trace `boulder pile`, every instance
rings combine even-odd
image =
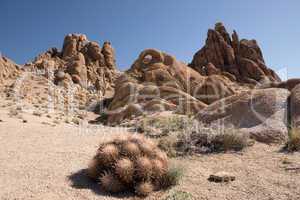
[[[108,108],[109,112],[108,123],[120,123],[122,120],[152,112],[171,111],[181,114],[195,114],[213,102],[223,98],[234,94],[239,91],[240,86],[225,76],[221,75],[204,76],[199,73],[178,60],[172,56],[155,49],[145,49],[139,56],[130,69],[123,74],[116,82],[116,92]]]
[[[53,48],[35,58],[33,62],[26,64],[24,68],[43,71],[48,78],[53,78],[53,81],[57,84],[62,84],[71,81],[76,84],[78,84],[85,88],[96,91],[100,91],[103,95],[107,92],[113,92],[114,86],[114,81],[119,73],[116,68],[115,54],[110,42],[104,42],[102,49],[98,43],[89,41],[85,35],[81,34],[70,34],[65,37],[61,53],[57,48]]]

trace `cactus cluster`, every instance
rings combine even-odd
[[[89,177],[99,182],[101,188],[107,192],[112,193],[118,193],[126,191],[131,191],[140,196],[147,196],[152,192],[169,186],[164,183],[165,176],[168,176],[168,162],[167,155],[158,148],[151,140],[139,135],[132,135],[113,140],[113,141],[101,144],[96,154],[92,160],[88,168],[88,173]]]

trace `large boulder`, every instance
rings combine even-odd
[[[288,99],[290,92],[285,89],[266,89],[247,91],[222,99],[210,105],[203,109],[198,113],[196,118],[203,123],[210,126],[216,126],[221,129],[229,127],[233,127],[247,134],[249,134],[255,139],[259,141],[269,143],[283,141],[287,138],[287,111]]]
[[[280,79],[276,73],[265,65],[265,63],[262,52],[260,48],[255,40],[247,40],[245,39],[239,40],[238,34],[234,31],[231,37],[222,23],[217,23],[214,29],[209,29],[205,46],[197,52],[194,56],[190,66],[196,70],[203,75],[205,74],[210,75],[210,73],[217,74],[221,72],[226,72],[230,73],[236,77],[239,82],[249,82],[249,78],[257,82],[251,81],[250,82],[255,83],[267,79],[271,82],[279,82]]]

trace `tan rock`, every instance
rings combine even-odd
[[[259,141],[268,143],[273,142],[283,142],[287,137],[286,116],[287,102],[290,92],[285,89],[277,89],[271,88],[269,89],[264,89],[248,91],[233,95],[229,97],[220,100],[208,106],[200,111],[197,116],[197,119],[201,122],[208,125],[214,126],[214,125],[220,128],[225,127],[234,127],[247,134]]]

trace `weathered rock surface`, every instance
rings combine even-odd
[[[120,75],[116,68],[115,55],[114,50],[109,42],[105,42],[102,48],[100,47],[98,43],[89,41],[85,35],[79,34],[70,34],[65,37],[62,50],[60,53],[55,47],[40,55],[31,63],[26,64],[25,67],[35,70],[44,70],[47,77],[50,78],[49,72],[54,74],[54,82],[57,84],[70,79],[75,83],[81,85],[82,87],[102,92],[103,95],[107,92],[113,92],[115,79]]]
[[[122,120],[131,116],[141,115],[150,112],[159,112],[164,110],[173,111],[182,114],[195,114],[212,102],[234,94],[236,93],[237,85],[225,76],[221,75],[203,76],[183,63],[178,61],[172,56],[154,49],[147,49],[141,53],[139,57],[134,63],[131,68],[116,81],[116,92],[112,102],[109,107],[109,122],[112,123]]]
[[[14,79],[19,75],[20,71],[20,66],[15,63],[9,59],[5,57],[1,56],[0,57],[0,84],[3,84],[4,81],[8,79]]]
[[[219,127],[233,127],[239,129],[246,134],[248,134],[258,141],[269,143],[283,141],[288,137],[286,124],[287,120],[287,113],[288,99],[290,92],[285,89],[272,89],[266,89],[247,91],[220,100],[210,105],[199,112],[196,118],[201,122],[208,125],[216,125]]]
[[[199,72],[200,74],[205,75],[219,74],[221,72],[228,72],[234,76],[240,82],[249,82],[249,79],[254,80],[252,83],[255,83],[255,81],[259,81],[267,79],[272,82],[277,82],[281,80],[274,71],[266,66],[265,63],[262,52],[256,41],[257,40],[247,40],[245,39],[239,40],[238,34],[234,31],[231,37],[225,28],[222,23],[217,23],[214,30],[210,29],[208,32],[205,46],[195,54],[191,63],[190,62],[190,66]]]

